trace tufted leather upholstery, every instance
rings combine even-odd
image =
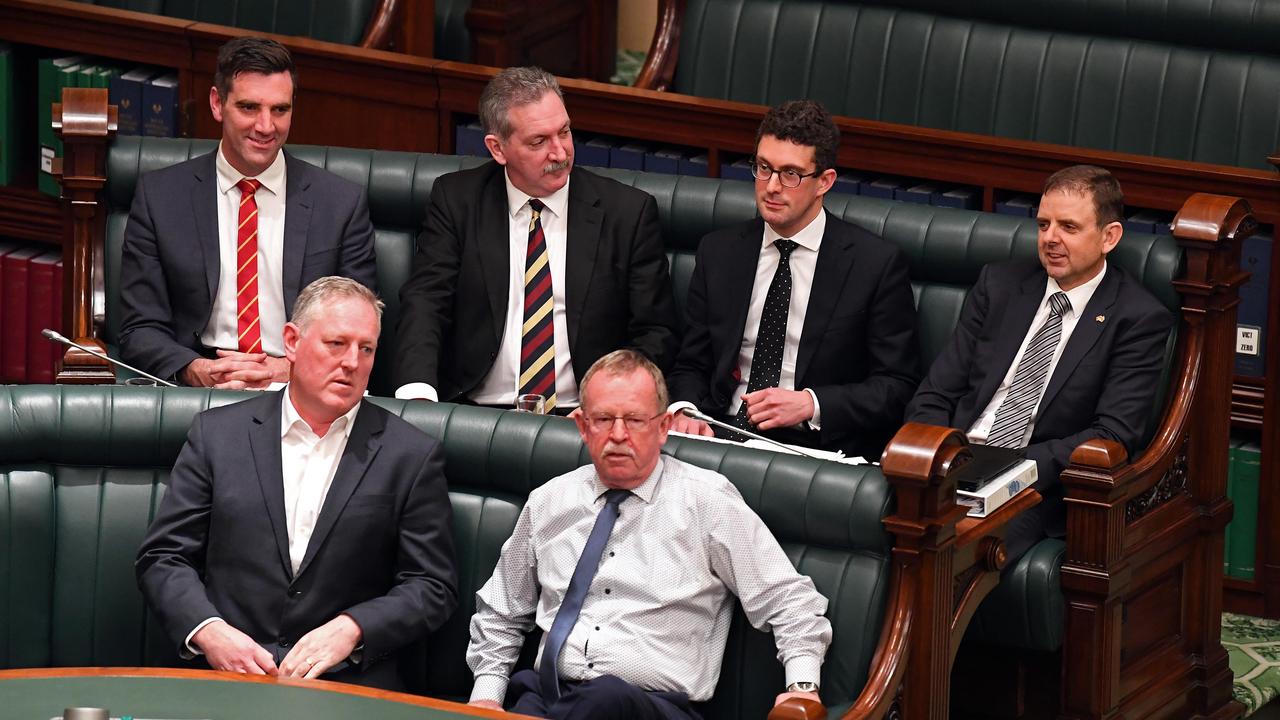
[[[435,0],[434,5],[435,18],[434,49],[433,56],[443,60],[469,62],[472,56],[470,33],[465,21],[465,15],[471,5],[471,0]]]
[[[1249,13],[1247,5],[1179,0],[1169,3],[1129,3],[1107,0],[1074,13],[1049,0],[952,3],[924,0],[895,3],[923,10],[844,0],[688,0],[680,33],[679,55],[672,90],[686,94],[770,105],[800,96],[821,100],[833,113],[852,117],[1004,137],[1268,170],[1267,156],[1280,146],[1280,58],[1274,52],[1274,31],[1280,20],[1274,7]],[[1223,41],[1219,49],[1092,33],[1089,29],[1108,24],[1113,28],[1145,24],[1153,34],[1199,37],[1197,42]],[[1258,48],[1257,54],[1244,54],[1236,33],[1212,27],[1210,19],[1236,29]],[[937,14],[944,5],[953,13],[982,5],[978,19]]]
[[[229,26],[255,31],[305,37],[351,45],[359,45],[366,26],[377,4],[376,0],[274,0],[268,3],[257,0],[75,0],[91,4]]]
[[[113,386],[0,386],[0,528],[0,668],[42,666],[140,665],[173,662],[173,650],[147,613],[133,578],[132,561],[195,413],[241,399],[242,394],[189,388],[168,389]],[[686,461],[725,473],[782,543],[789,557],[829,599],[835,640],[824,668],[824,697],[829,704],[847,704],[860,692],[877,639],[886,599],[889,540],[880,521],[890,508],[890,488],[878,471],[672,437],[664,451]],[[460,609],[427,643],[417,689],[435,696],[466,696],[471,680],[463,659],[476,590],[487,580],[529,490],[589,460],[569,420],[461,406],[376,399],[377,403],[444,441],[459,567]],[[784,681],[770,636],[751,629],[740,612],[736,617],[710,718],[761,716]]]
[[[827,195],[826,208],[835,215],[866,228],[899,245],[907,255],[917,307],[921,353],[926,365],[938,354],[952,333],[969,286],[985,263],[1035,254],[1036,227],[1033,220],[855,196]],[[480,162],[475,158],[291,145],[293,154],[369,188],[370,213],[376,229],[380,292],[388,305],[371,391],[377,394],[392,394],[384,358],[394,356],[398,289],[408,275],[416,229],[422,224],[432,184],[438,175]],[[591,169],[654,195],[671,264],[676,302],[682,312],[698,241],[710,230],[753,217],[756,213],[751,183],[628,171]],[[110,289],[118,286],[120,243],[138,173],[166,166],[212,150],[214,141],[123,137],[115,140],[108,155],[107,196],[112,209],[108,223],[106,250],[106,315],[102,338],[113,344],[118,335],[119,302]],[[1180,305],[1171,281],[1181,273],[1182,254],[1175,241],[1167,236],[1127,233],[1111,259],[1129,271],[1173,311]],[[1059,604],[1010,602],[1024,616],[1016,622],[1045,628],[1038,637],[1055,646],[1061,642],[1062,622],[1057,566],[1033,565],[1027,580],[1039,594],[1054,593]],[[1165,382],[1153,398],[1153,413],[1163,408]],[[1172,359],[1177,337],[1171,337],[1166,357]],[[1004,588],[996,592],[1021,592]]]

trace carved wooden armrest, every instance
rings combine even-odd
[[[400,0],[382,0],[374,7],[359,46],[363,48],[376,49],[385,49],[390,45],[395,24],[400,20],[398,15],[401,5]]]
[[[659,0],[658,19],[648,53],[633,87],[652,90],[665,91],[670,87],[673,80],[678,54],[680,27],[685,7],[685,0]]]

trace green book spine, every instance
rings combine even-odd
[[[1238,463],[1236,483],[1240,491],[1241,505],[1244,509],[1240,516],[1242,529],[1236,540],[1240,546],[1237,550],[1234,544],[1233,567],[1241,578],[1247,580],[1254,580],[1255,572],[1257,522],[1257,512],[1261,459],[1261,446],[1251,443],[1245,443],[1238,449]]]
[[[7,185],[11,183],[16,172],[14,156],[14,106],[13,65],[12,50],[9,45],[0,43],[0,185]]]
[[[1227,485],[1226,492],[1228,497],[1234,504],[1237,500],[1236,495],[1235,482],[1237,451],[1240,441],[1231,437],[1228,452]],[[1233,568],[1231,560],[1235,520],[1240,514],[1239,505],[1234,505],[1233,510],[1233,521],[1224,530],[1224,576],[1233,576]]]
[[[76,87],[79,80],[79,57],[54,60],[52,91],[48,102],[43,104],[41,121],[42,131],[47,131],[48,143],[41,142],[41,171],[38,182],[39,190],[55,197],[60,195],[60,188],[57,180],[52,174],[52,160],[63,155],[63,143],[52,128],[52,103],[61,102],[62,89],[66,87]]]

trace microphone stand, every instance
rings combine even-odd
[[[822,457],[758,434],[748,431],[718,420],[703,413],[688,401],[681,401],[673,404],[669,409],[671,413],[681,412],[687,416],[747,437],[778,447],[791,454],[797,454],[807,457],[820,460],[828,460],[828,458]]]
[[[155,381],[159,385],[170,387],[179,387],[174,383],[157,377],[106,355],[95,350],[72,341],[54,330],[46,328],[40,332],[47,339],[78,349],[115,365],[126,369],[139,375]]]

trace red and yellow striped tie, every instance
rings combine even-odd
[[[257,180],[245,178],[236,183],[241,195],[238,216],[237,247],[237,334],[239,351],[257,353],[262,351],[259,311],[258,276],[259,272],[258,251],[258,211],[255,194],[261,183]]]
[[[545,410],[550,413],[556,403],[555,387],[554,308],[553,289],[546,243],[540,216],[545,204],[535,198],[528,201],[533,212],[529,230],[524,279],[525,292],[519,386],[519,394],[538,394],[546,397]]]

